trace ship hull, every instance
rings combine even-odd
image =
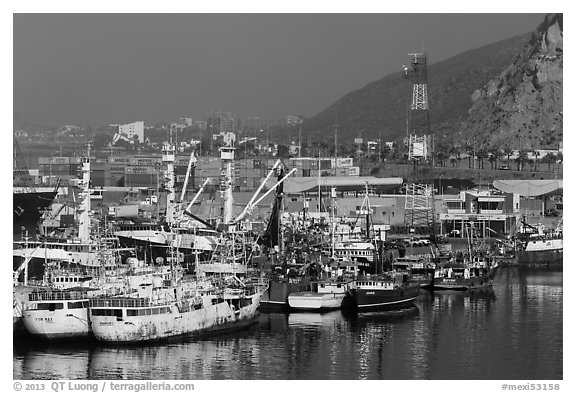
[[[162,341],[168,341],[201,335],[240,329],[249,326],[257,320],[257,309],[260,302],[261,292],[248,298],[252,302],[236,310],[226,301],[196,309],[192,309],[185,312],[180,312],[177,305],[169,305],[169,311],[163,313],[148,315],[129,316],[126,309],[122,309],[122,317],[116,316],[95,315],[92,309],[91,314],[92,331],[97,340],[108,343],[123,344],[146,343]]]
[[[25,310],[23,313],[23,322],[26,329],[32,336],[43,339],[52,340],[77,339],[85,338],[89,337],[91,332],[90,325],[88,318],[88,308],[68,309],[64,309],[52,311],[44,310]]]
[[[527,267],[544,268],[550,268],[561,269],[563,266],[563,249],[557,250],[528,251],[522,251],[518,253],[517,260],[519,266]]]
[[[57,194],[57,191],[51,191],[49,192],[25,192],[21,193],[17,192],[13,192],[13,230],[14,240],[18,240],[23,232],[23,228],[30,235],[35,235],[37,225],[42,215],[42,211],[50,206]]]
[[[344,293],[333,294],[331,293],[323,294],[316,292],[299,292],[288,295],[288,302],[291,309],[305,311],[327,311],[339,309],[341,308],[343,298],[346,297]]]
[[[419,292],[420,284],[412,284],[406,286],[390,289],[381,290],[377,289],[367,289],[359,288],[351,289],[348,294],[343,303],[343,307],[350,308],[355,308],[358,312],[384,311],[400,309],[411,307]]]
[[[118,238],[121,247],[134,248],[138,257],[148,262],[152,262],[167,261],[169,256],[170,248],[168,245],[168,241],[163,238],[158,236],[154,237],[133,237],[127,234],[115,234]],[[178,247],[178,251],[183,255],[183,259],[182,264],[189,273],[193,273],[196,260],[201,261],[210,261],[213,252],[206,250],[198,250],[186,247]]]
[[[289,308],[288,300],[289,294],[303,291],[308,288],[308,283],[293,283],[277,281],[271,281],[268,289],[264,294],[260,302],[260,310],[265,311],[281,311]]]
[[[435,290],[450,290],[461,291],[472,290],[487,287],[492,285],[489,275],[482,277],[460,278],[454,278],[438,277],[434,279],[433,288]]]

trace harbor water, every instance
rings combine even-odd
[[[240,332],[169,344],[135,347],[103,346],[95,342],[85,343],[53,344],[14,340],[13,379],[130,379],[185,380],[234,379],[238,380],[271,379],[422,379],[449,380],[458,379],[555,380],[563,378],[563,277],[561,272],[501,268],[495,277],[492,289],[479,292],[421,292],[414,308],[403,311],[349,315],[339,311],[327,313],[262,313],[256,325]]]

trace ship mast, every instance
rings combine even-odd
[[[174,223],[175,217],[175,193],[174,186],[175,188],[174,173],[175,151],[175,147],[172,142],[172,128],[170,131],[170,137],[168,142],[164,142],[162,152],[163,153],[162,160],[166,167],[165,177],[167,182],[166,183],[167,196],[166,205],[166,222],[170,225]]]
[[[232,190],[234,167],[234,152],[235,148],[230,146],[226,146],[220,148],[223,165],[221,184],[221,191],[224,203],[223,204],[222,223],[225,225],[230,225],[233,221],[233,195]]]
[[[90,207],[91,209],[90,200],[90,153],[91,143],[89,142],[87,146],[87,154],[82,159],[82,166],[81,168],[82,178],[79,183],[80,192],[79,193],[79,197],[81,201],[78,211],[79,215],[78,236],[82,243],[88,243],[90,239]]]

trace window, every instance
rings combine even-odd
[[[85,308],[87,302],[69,302],[68,305],[68,309],[78,309]]]
[[[92,315],[95,316],[115,316],[121,318],[122,316],[122,310],[120,309],[92,309]]]
[[[63,303],[38,303],[37,308],[37,310],[42,310],[53,311],[61,309],[63,309]]]

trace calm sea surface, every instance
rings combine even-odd
[[[492,290],[481,293],[423,292],[417,300],[415,308],[404,312],[343,315],[340,311],[323,314],[292,313],[261,314],[257,325],[237,333],[174,344],[143,347],[107,347],[91,344],[53,345],[15,342],[13,356],[13,379],[239,379],[563,379],[563,280],[561,272],[527,271],[511,268],[499,270]]]

